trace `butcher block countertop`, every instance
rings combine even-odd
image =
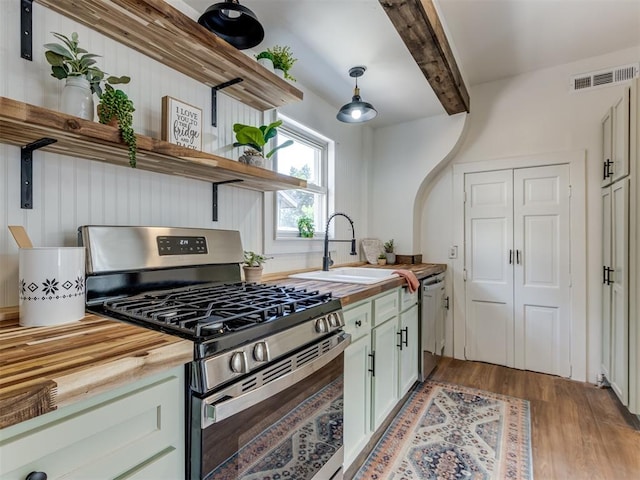
[[[400,286],[407,286],[407,281],[400,277],[390,280],[374,284],[353,284],[291,278],[281,272],[273,274],[263,275],[263,282],[273,284],[284,285],[311,290],[317,290],[322,293],[331,292],[335,298],[340,298],[343,307],[348,305]],[[434,264],[430,263],[414,264],[399,264],[382,266],[359,263],[339,266],[351,266],[381,268],[396,270],[402,269],[412,271],[416,276],[420,280],[432,275],[444,272],[447,264]],[[319,270],[315,268],[310,270]]]
[[[89,314],[77,322],[48,327],[19,327],[17,307],[0,308],[0,428],[4,428],[137,380],[143,377],[190,362],[193,358],[193,345],[190,341],[144,328]]]
[[[187,340],[118,321],[90,314],[78,322],[48,327],[19,327],[17,307],[0,308],[0,428],[7,427],[137,380],[143,377],[190,362],[193,358],[193,344]],[[289,272],[263,276],[264,282],[332,293],[335,298],[339,298],[344,306],[406,284],[406,280],[399,278],[371,285],[339,283],[288,278]],[[446,265],[440,264],[389,265],[381,268],[412,270],[419,279],[445,271]]]

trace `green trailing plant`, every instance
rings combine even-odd
[[[385,252],[388,253],[393,253],[394,251],[394,240],[392,239],[384,243],[383,247]]]
[[[265,154],[264,149],[269,140],[276,136],[278,127],[282,124],[282,119],[267,125],[263,125],[259,127],[251,126],[237,123],[232,126],[235,133],[237,141],[232,145],[235,147],[248,146],[263,156],[269,158],[278,150],[289,146],[293,144],[293,140],[288,140],[282,144],[275,147]]]
[[[98,107],[98,116],[100,123],[107,124],[113,119],[116,119],[122,140],[128,145],[128,156],[131,167],[136,168],[137,141],[133,127],[133,112],[135,111],[134,104],[122,90],[114,89],[111,85],[107,84],[104,91],[100,97],[100,101]]]
[[[313,238],[315,233],[315,226],[312,218],[306,215],[299,218],[297,222],[298,229],[301,237],[306,238]]]
[[[273,55],[271,52],[267,51],[263,51],[256,55],[256,59],[259,60],[264,58],[273,61],[274,59]]]
[[[266,51],[272,55],[273,59],[274,68],[282,70],[284,73],[284,77],[292,81],[297,81],[289,72],[296,61],[289,46],[283,46],[275,45],[275,46],[267,49]]]
[[[252,251],[244,251],[244,265],[250,267],[260,267],[268,258],[268,257],[258,254]]]
[[[78,34],[74,31],[70,38],[60,33],[52,32],[53,36],[63,43],[48,43],[43,46],[46,48],[45,55],[46,59],[51,66],[52,71],[51,75],[60,80],[75,76],[84,76],[89,82],[92,93],[98,94],[99,98],[102,94],[102,88],[101,83],[110,84],[124,84],[129,83],[130,79],[128,76],[109,76],[105,78],[106,74],[96,65],[96,58],[101,56],[89,52],[79,46]]]

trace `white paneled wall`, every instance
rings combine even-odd
[[[219,222],[212,222],[212,188],[210,183],[158,174],[38,151],[34,155],[34,208],[30,210],[20,209],[20,156],[18,147],[0,144],[0,306],[17,305],[18,251],[5,225],[24,225],[36,246],[75,246],[77,226],[88,224],[149,225],[235,229],[240,231],[245,249],[262,251],[264,226],[262,193],[224,185],[219,187]],[[263,114],[222,94],[218,94],[218,128],[211,127],[210,88],[34,2],[33,31],[34,61],[30,62],[20,58],[19,1],[0,0],[0,95],[55,110],[59,109],[59,100],[63,82],[50,77],[50,67],[45,60],[43,44],[56,41],[50,32],[59,32],[68,35],[75,31],[79,34],[80,45],[92,53],[101,54],[97,65],[110,74],[131,76],[133,82],[122,87],[135,102],[134,129],[139,133],[158,138],[161,134],[161,100],[166,94],[203,109],[203,150],[235,159],[242,153],[231,146],[234,140],[232,125],[236,122],[259,125],[263,120]],[[366,203],[360,201],[365,191],[362,146],[363,130],[355,133],[336,125],[334,108],[323,103],[319,108],[305,108],[301,116],[291,115],[343,143],[348,156],[337,160],[336,175],[340,177],[337,187],[345,190],[344,209],[353,212],[359,227],[358,236],[365,237]],[[298,268],[319,262],[315,255],[294,255],[276,259],[268,270],[275,271]],[[331,119],[321,119],[332,127],[322,128],[313,125],[319,110],[330,113]],[[340,247],[336,261],[353,261]],[[309,94],[305,102],[324,103],[321,99]]]

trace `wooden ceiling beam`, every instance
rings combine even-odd
[[[378,0],[382,6],[446,111],[450,115],[469,111],[470,101],[468,93],[440,21],[432,0]]]

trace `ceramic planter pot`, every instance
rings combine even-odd
[[[63,113],[67,113],[88,120],[93,120],[94,116],[94,103],[89,81],[83,76],[71,76],[66,78],[66,82],[61,95],[61,104],[60,108]]]
[[[390,265],[392,265],[396,263],[396,254],[392,252],[387,252],[385,253],[386,259],[386,263]]]
[[[250,283],[260,283],[262,274],[263,268],[262,266],[255,267],[243,266],[245,282]]]
[[[377,261],[378,265],[381,265],[382,266],[387,264],[387,262],[386,258],[382,259],[380,257]]]

